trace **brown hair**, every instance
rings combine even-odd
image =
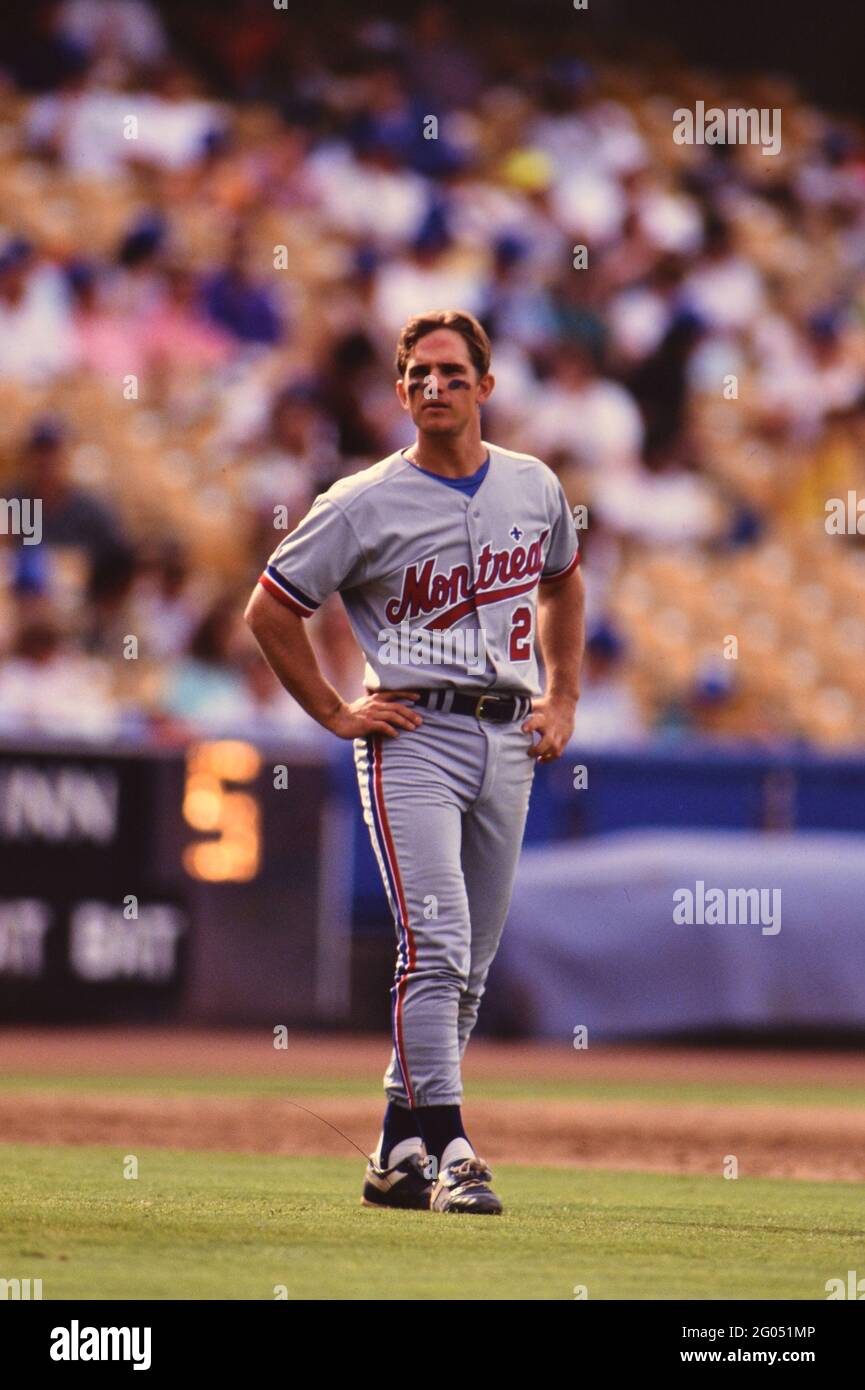
[[[409,356],[419,340],[428,334],[442,328],[450,329],[460,334],[467,343],[471,360],[481,378],[489,371],[491,355],[491,343],[485,331],[477,319],[467,311],[449,310],[427,312],[410,318],[400,332],[396,351],[395,366],[398,377],[403,377]]]

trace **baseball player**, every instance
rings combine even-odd
[[[481,437],[480,409],[493,393],[489,339],[470,313],[437,310],[414,318],[401,331],[396,354],[396,396],[417,430],[414,444],[333,485],[273,552],[248,605],[246,619],[279,680],[315,719],[338,737],[353,740],[362,806],[397,929],[397,960],[392,995],[393,1053],[384,1079],[387,1102],[382,1131],[366,1172],[362,1200],[366,1205],[496,1215],[503,1207],[462,1123],[461,1065],[509,906],[535,766],[559,757],[573,731],[583,639],[583,590],[574,520],[556,477],[540,460],[486,443]],[[303,623],[337,590],[366,659],[365,696],[348,705],[323,677]],[[536,645],[546,668],[546,692],[540,695]]]

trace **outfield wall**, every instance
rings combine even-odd
[[[0,1018],[39,1021],[122,1019],[385,1026],[393,944],[389,914],[358,804],[350,745],[264,749],[240,740],[221,740],[182,749],[4,744],[0,746]],[[523,870],[545,846],[574,846],[563,860],[578,874],[586,855],[578,846],[624,831],[661,830],[669,847],[678,831],[748,831],[753,853],[770,850],[780,832],[836,832],[839,855],[852,832],[865,832],[865,762],[844,758],[679,746],[621,753],[570,751],[556,766],[538,770],[527,832]],[[485,1007],[486,1023],[539,1029],[532,1010],[500,1015],[492,999]],[[533,987],[539,984],[530,951],[520,969]],[[859,912],[854,874],[841,890]],[[859,1015],[835,1011],[827,1021],[844,1025]],[[636,1009],[631,1020],[636,1031],[649,1024]],[[798,952],[789,932],[783,950]]]

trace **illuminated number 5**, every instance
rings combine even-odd
[[[183,865],[192,877],[209,882],[246,882],[256,877],[261,861],[261,830],[259,805],[255,795],[230,785],[253,783],[261,770],[261,758],[255,747],[242,741],[224,740],[194,745],[188,749],[183,811],[187,824],[209,837],[190,844],[183,851]]]
[[[509,659],[513,662],[521,662],[529,660],[532,654],[532,646],[531,637],[533,614],[529,607],[524,606],[515,610],[512,617],[509,651]]]

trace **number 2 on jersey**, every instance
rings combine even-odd
[[[532,654],[532,642],[531,638],[533,617],[532,610],[526,606],[521,606],[515,610],[512,616],[509,649],[509,658],[511,662],[519,662],[528,661]]]

